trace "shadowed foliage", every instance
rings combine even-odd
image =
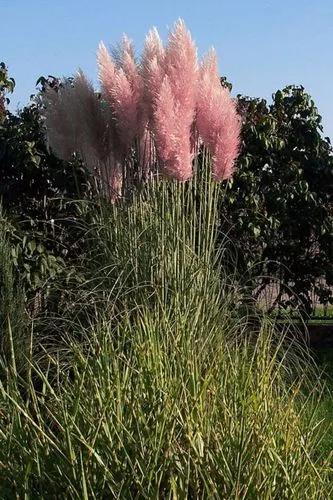
[[[243,128],[242,133],[243,145],[234,179],[221,204],[221,215],[224,227],[235,246],[240,273],[259,294],[272,281],[278,282],[274,306],[286,306],[311,313],[313,291],[319,303],[324,304],[332,303],[333,267],[333,213],[332,209],[333,177],[333,153],[329,139],[324,137],[320,117],[313,101],[302,87],[290,86],[274,94],[272,104],[268,105],[264,100],[238,96],[238,108],[243,117]]]

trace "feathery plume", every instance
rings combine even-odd
[[[185,27],[184,22],[180,20],[175,25],[174,30],[170,33],[168,45],[166,49],[164,61],[166,74],[154,105],[154,114],[153,129],[158,156],[162,163],[164,172],[167,176],[174,177],[179,180],[187,180],[192,176],[191,153],[191,131],[195,114],[195,107],[197,92],[198,69],[196,49],[194,43]]]
[[[162,168],[162,172],[166,177],[173,178],[182,181],[188,180],[192,174],[192,169],[189,142],[189,135],[183,125],[179,120],[180,112],[179,105],[175,102],[168,76],[165,76],[159,93],[156,102],[156,107],[154,115],[154,136],[158,158]]]
[[[66,160],[70,159],[72,153],[78,153],[93,175],[101,178],[104,190],[108,185],[108,177],[112,172],[112,166],[115,162],[114,155],[116,150],[114,142],[114,132],[111,117],[111,111],[108,105],[97,96],[92,85],[86,78],[81,69],[75,77],[72,82],[64,82],[57,92],[51,88],[47,88],[44,98],[43,96],[45,120],[49,145],[58,156]],[[109,172],[106,176],[101,174],[107,164]]]
[[[154,113],[156,106],[156,100],[160,90],[165,72],[164,69],[164,60],[165,52],[160,38],[157,29],[153,28],[146,36],[143,52],[140,65],[140,72],[143,84],[143,92],[141,104],[141,127],[144,132],[141,136],[139,145],[140,153],[140,163],[144,178],[148,175],[149,171],[155,160],[156,155],[155,142],[153,136],[153,129]]]
[[[164,64],[165,52],[160,37],[155,27],[154,29],[149,32],[146,38],[141,63],[141,74],[144,87],[143,104],[143,114],[146,118],[147,122],[151,121],[153,117],[156,99],[161,87],[165,73]]]
[[[97,54],[98,73],[99,79],[101,83],[102,91],[107,95],[112,88],[114,84],[116,69],[115,65],[108,51],[103,42],[100,42]]]
[[[138,103],[137,98],[125,73],[121,67],[117,72],[115,78],[114,85],[110,92],[112,99],[110,103],[114,110],[115,121],[124,155],[127,153],[137,132],[138,116]]]
[[[43,108],[42,113],[44,118],[47,135],[47,139],[48,145],[55,154],[60,158],[66,161],[70,159],[73,153],[79,149],[81,130],[81,125],[76,113],[72,113],[74,106],[74,90],[70,81],[64,81],[58,91],[56,91],[50,87],[46,87],[45,92],[42,97]]]
[[[228,89],[222,87],[217,70],[217,63],[215,51],[211,51],[202,63],[200,73],[199,91],[197,104],[196,125],[199,133],[203,141],[210,151],[213,156],[213,177],[218,181],[230,178],[233,172],[235,159],[236,159],[239,149],[240,121],[235,104],[231,97]]]
[[[134,52],[134,48],[132,43],[125,34],[121,45],[121,66],[131,86],[133,93],[134,97],[139,105],[141,97],[143,88],[143,84],[141,75],[137,64],[135,60]]]
[[[174,30],[170,33],[165,56],[165,71],[168,76],[175,101],[178,103],[182,110],[182,116],[184,116],[184,121],[191,126],[194,118],[195,110],[195,102],[197,95],[198,69],[197,56],[196,48],[190,34],[186,28],[183,20],[179,20],[175,25]]]
[[[80,69],[73,81],[74,90],[73,94],[75,102],[73,111],[77,116],[81,124],[81,145],[80,150],[88,166],[93,170],[98,162],[103,162],[107,158],[114,147],[113,142],[113,136],[112,123],[109,109],[101,105],[100,99],[97,95],[92,85],[87,79]]]
[[[165,53],[162,42],[158,33],[157,29],[155,27],[149,31],[146,37],[143,52],[142,61],[143,71],[149,64],[155,57],[158,64],[162,66],[163,64]]]
[[[134,53],[131,44],[127,38],[124,38],[119,53],[119,66],[117,67],[104,45],[101,42],[98,53],[99,76],[101,81],[103,93],[109,104],[112,110],[122,152],[123,155],[126,155],[138,131],[139,119],[139,108],[142,91],[142,82],[134,58]]]

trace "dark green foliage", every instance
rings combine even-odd
[[[9,236],[12,256],[14,264],[20,271],[23,285],[29,296],[34,296],[47,280],[52,279],[62,271],[65,259],[70,262],[78,250],[77,241],[79,237],[76,224],[79,210],[75,200],[83,197],[87,190],[86,173],[81,163],[76,159],[68,163],[62,162],[49,152],[45,143],[43,128],[37,105],[33,102],[16,116],[7,112],[4,120],[0,127],[0,195],[3,208],[12,223]]]
[[[243,144],[236,175],[221,205],[221,214],[224,220],[224,225],[237,250],[238,262],[241,273],[259,293],[274,278],[281,283],[273,305],[290,306],[311,312],[311,290],[314,290],[321,304],[332,303],[332,295],[329,287],[333,284],[332,262],[333,258],[332,221],[333,163],[332,149],[329,139],[322,136],[321,118],[312,100],[302,87],[290,86],[274,94],[272,103],[269,107],[265,100],[238,96],[239,109],[243,116],[244,123],[242,135]],[[254,278],[259,275],[264,277],[259,280]]]
[[[17,361],[19,362],[24,354],[27,338],[26,332],[27,330],[27,325],[24,308],[24,302],[23,295],[19,278],[14,271],[13,262],[11,254],[11,246],[7,238],[8,232],[8,221],[5,219],[0,210],[0,355],[5,353],[9,358],[11,349],[11,343],[15,343],[16,347],[19,347],[17,355]]]
[[[9,99],[4,94],[13,92],[15,85],[14,79],[9,77],[7,67],[2,61],[0,64],[0,123],[4,118],[6,113],[6,109],[5,105],[9,103]]]
[[[4,93],[5,92],[13,92],[15,85],[15,80],[11,77],[8,76],[8,71],[6,66],[2,61],[0,64],[0,92]]]

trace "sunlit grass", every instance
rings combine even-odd
[[[217,233],[216,219],[218,186],[205,178],[185,184],[160,183],[139,194],[127,205],[101,206],[87,230],[86,245],[89,250],[84,261],[87,281],[70,290],[71,304],[64,304],[60,318],[42,318],[30,326],[24,363],[15,361],[21,356],[11,325],[11,313],[7,318],[9,350],[1,365],[0,414],[0,490],[2,498],[143,498],[326,499],[332,497],[330,449],[324,441],[324,431],[331,432],[322,417],[324,388],[317,370],[305,346],[297,342],[286,324],[283,332],[275,326],[274,320],[256,313],[251,302],[244,308],[243,292],[234,277],[223,273],[224,248],[216,249]]]

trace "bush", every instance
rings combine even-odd
[[[42,123],[37,105],[33,103],[16,116],[8,112],[0,128],[0,195],[4,212],[12,224],[8,235],[14,265],[19,273],[28,301],[34,300],[43,287],[64,271],[64,260],[71,262],[80,252],[78,241],[80,234],[76,221],[80,216],[80,210],[75,201],[88,190],[86,175],[82,164],[76,159],[67,163],[60,161],[46,149]]]
[[[332,291],[333,279],[332,271],[333,219],[331,195],[333,183],[333,154],[329,139],[322,136],[321,118],[312,100],[303,87],[289,86],[281,91],[277,91],[270,106],[263,100],[238,96],[238,107],[244,118],[243,131],[243,148],[232,184],[221,202],[221,214],[223,225],[237,251],[237,264],[241,274],[258,294],[273,281],[278,284],[275,300],[270,305],[311,312],[313,291],[319,304],[333,303]]]

